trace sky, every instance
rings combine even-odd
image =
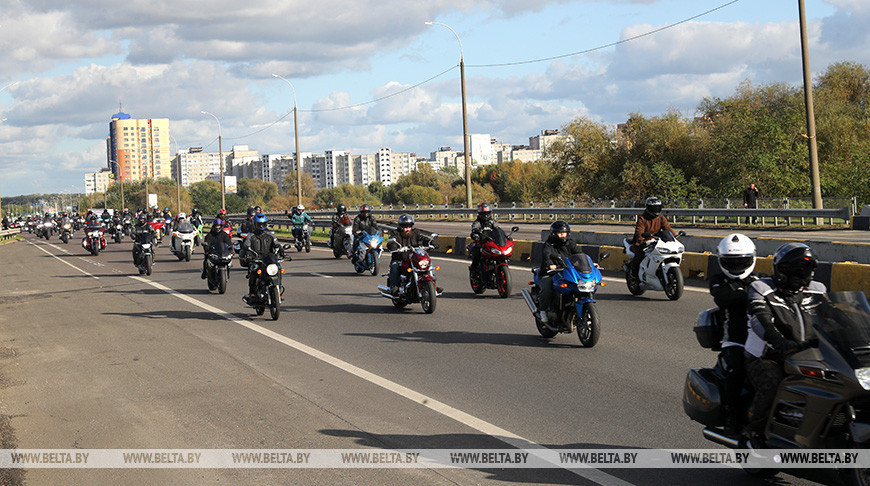
[[[462,147],[460,43],[465,62],[469,133],[486,133],[504,143],[524,144],[543,129],[559,129],[579,116],[615,126],[634,112],[654,117],[675,109],[690,118],[704,97],[729,97],[742,82],[802,84],[798,5],[796,0],[317,0],[126,0],[0,0],[0,107],[0,195],[84,192],[84,174],[106,167],[106,139],[111,116],[121,110],[135,118],[169,118],[174,152],[193,145],[217,152],[217,123],[203,109],[219,117],[225,150],[239,143],[263,153],[293,153],[293,89],[273,73],[292,83],[297,101],[301,152],[347,151],[374,154],[380,147],[427,156],[441,146]],[[815,77],[835,62],[848,61],[870,66],[870,3],[866,0],[806,0],[811,68]]]

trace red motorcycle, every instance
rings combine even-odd
[[[92,255],[97,256],[101,250],[105,249],[107,245],[106,240],[104,236],[105,228],[96,225],[87,227],[85,237],[82,241],[82,247],[90,252]]]
[[[511,233],[506,235],[501,228],[492,229],[487,227],[484,231],[484,235],[481,241],[467,245],[467,254],[476,245],[480,245],[481,257],[476,273],[469,272],[469,278],[472,290],[476,294],[481,294],[487,289],[496,289],[501,298],[509,298],[511,291],[511,277],[509,267],[509,263],[513,250],[514,243],[511,238],[512,234],[520,229],[515,226],[511,228]]]
[[[441,268],[437,266],[433,266],[428,251],[435,247],[431,244],[426,246],[414,247],[404,247],[398,248],[393,252],[410,252],[410,256],[402,261],[400,269],[399,292],[396,296],[392,295],[388,286],[382,285],[377,286],[381,295],[390,299],[396,308],[403,308],[411,303],[421,303],[423,310],[427,315],[433,313],[436,307],[437,297],[443,292],[436,284],[435,271]],[[439,235],[433,233],[431,237],[432,241]]]
[[[156,236],[155,246],[159,245],[162,242],[163,236],[166,231],[164,228],[166,225],[166,221],[161,217],[157,217],[154,221],[147,223],[155,230]]]

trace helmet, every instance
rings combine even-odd
[[[191,212],[191,216],[195,216],[199,214],[199,213],[198,209],[194,207]]]
[[[570,227],[568,223],[562,220],[558,220],[551,224],[550,229],[550,236],[555,237],[563,244],[567,242],[567,235],[570,234]],[[558,235],[563,232],[567,234],[564,238]]]
[[[257,212],[253,206],[249,206],[246,211],[246,215],[249,219],[250,218],[257,213]]]
[[[815,270],[818,265],[818,259],[814,251],[803,243],[792,242],[781,246],[774,254],[773,264],[774,274],[773,279],[778,288],[788,291],[796,292],[808,286],[812,280]]]
[[[363,204],[360,208],[360,214],[364,216],[368,216],[371,212],[372,210],[371,206],[367,204]]]
[[[347,210],[346,206],[343,204],[338,204],[336,207],[336,213],[340,215],[343,214],[345,214]]]
[[[130,212],[129,208],[123,208],[123,213],[125,214]]]
[[[490,204],[482,202],[478,204],[478,215],[488,219],[492,217],[492,209]]]
[[[305,209],[304,205],[300,204],[294,208],[300,213],[301,213],[306,210]]]
[[[164,211],[169,211],[169,207],[164,207]]]
[[[187,218],[187,217],[186,213],[182,212],[181,212],[177,214],[177,219],[183,219]]]
[[[141,223],[146,223],[147,219],[145,213],[141,213],[138,217],[137,220]]]
[[[255,214],[258,213],[262,213],[262,210],[260,206],[254,206],[254,210]]]
[[[656,216],[660,214],[662,210],[662,201],[657,197],[652,197],[646,198],[645,204],[645,208],[648,213],[654,216]]]
[[[227,214],[227,212],[225,208],[221,208],[218,213],[221,217],[220,219],[226,219],[225,217]]]
[[[222,220],[218,218],[212,221],[212,230],[214,231],[218,231],[223,228],[224,224],[223,220]]]
[[[402,214],[398,219],[398,224],[399,228],[406,228],[414,226],[414,217],[409,214]]]
[[[719,243],[717,248],[718,264],[724,274],[728,277],[734,279],[740,279],[745,278],[751,274],[755,267],[756,261],[756,247],[750,238],[742,234],[735,233],[726,236]]]
[[[254,228],[254,232],[258,234],[263,233],[267,228],[267,217],[262,213],[258,213],[253,216]]]

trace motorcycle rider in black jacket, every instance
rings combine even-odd
[[[814,252],[806,244],[794,242],[783,245],[775,252],[773,262],[774,274],[772,278],[762,278],[752,283],[749,288],[749,328],[745,347],[747,374],[756,392],[748,415],[747,434],[749,438],[747,445],[750,449],[757,449],[761,444],[765,425],[779,385],[784,377],[783,364],[785,356],[818,344],[812,325],[812,312],[826,300],[824,284],[812,280],[818,261]]]
[[[356,262],[358,249],[362,238],[362,233],[378,229],[378,225],[377,221],[371,213],[372,209],[370,205],[366,204],[363,204],[360,209],[360,213],[354,218],[353,222],[352,231],[354,236],[353,241],[352,256],[351,254],[352,261]]]
[[[721,272],[711,276],[709,282],[710,290],[725,325],[721,355],[727,367],[724,394],[722,402],[726,412],[726,431],[732,434],[739,434],[744,421],[740,398],[744,382],[746,378],[744,349],[747,333],[748,288],[758,277],[753,274],[756,262],[756,248],[751,239],[744,235],[735,233],[725,236],[717,246],[717,261]]]
[[[250,262],[262,258],[269,253],[276,253],[290,261],[290,257],[284,255],[284,251],[275,234],[268,229],[267,217],[261,213],[256,213],[252,220],[254,226],[253,232],[248,235],[243,243],[240,255],[244,255],[245,259]],[[242,298],[249,305],[257,299],[256,294],[256,285],[257,275],[249,270],[247,275],[249,287],[249,293]]]
[[[153,243],[156,238],[156,232],[150,224],[148,224],[147,217],[145,214],[140,214],[135,225],[131,231],[131,236],[134,242],[133,250],[133,263],[138,265],[141,252],[141,245],[144,243]]]
[[[478,216],[472,224],[470,236],[474,243],[470,249],[472,260],[469,270],[472,276],[476,276],[481,257],[481,251],[485,238],[485,229],[494,230],[500,227],[492,217],[492,209],[490,204],[481,202],[478,206]]]
[[[206,270],[209,254],[216,251],[223,246],[224,249],[228,248],[232,249],[233,243],[231,237],[223,230],[225,223],[219,219],[215,219],[212,224],[210,231],[205,235],[203,243],[204,256],[203,263],[203,268],[201,278],[206,280],[207,276]]]
[[[423,234],[416,228],[414,228],[414,219],[412,215],[408,214],[402,214],[398,219],[397,229],[391,231],[391,239],[396,240],[387,242],[387,249],[392,252],[388,282],[392,296],[398,296],[400,292],[399,288],[401,264],[403,260],[410,257],[409,251],[396,252],[397,249],[403,247],[418,247],[432,242],[432,238]]]
[[[542,261],[538,275],[540,291],[538,318],[543,323],[549,322],[548,312],[552,310],[555,294],[552,282],[552,275],[548,275],[547,271],[565,267],[565,258],[574,254],[582,253],[582,251],[570,237],[570,227],[567,222],[558,219],[550,226],[550,235],[544,245],[542,252]]]

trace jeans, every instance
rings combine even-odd
[[[553,276],[544,275],[539,277],[539,284],[541,291],[539,299],[539,310],[546,311],[552,311],[554,302],[555,292],[553,288]]]
[[[402,260],[400,259],[393,259],[390,263],[390,268],[388,282],[388,286],[392,288],[399,285],[400,275]]]

